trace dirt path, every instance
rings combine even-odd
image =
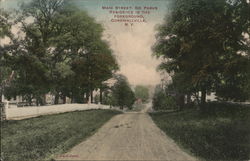
[[[113,118],[100,129],[99,129],[97,133],[85,141],[76,146],[67,153],[59,156],[56,160],[169,160],[182,161],[195,160],[195,158],[189,155],[183,151],[168,137],[155,125],[148,114],[144,113],[129,112],[124,114],[118,115]]]

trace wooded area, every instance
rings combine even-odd
[[[155,57],[164,59],[158,69],[168,72],[172,77],[172,83],[166,87],[166,90],[176,94],[180,98],[178,102],[180,106],[184,106],[184,96],[186,95],[189,101],[191,96],[197,96],[197,93],[201,92],[201,96],[196,99],[201,108],[205,108],[206,98],[206,94],[214,92],[219,100],[228,101],[244,101],[249,100],[250,96],[250,42],[249,38],[250,32],[250,5],[249,1],[243,0],[231,0],[227,1],[223,0],[175,0],[170,3],[170,11],[167,15],[164,23],[158,27],[157,41],[153,47]]]
[[[0,63],[1,69],[0,73],[1,91],[0,95],[4,94],[9,99],[18,96],[23,96],[24,100],[30,103],[35,99],[37,105],[45,105],[45,95],[49,93],[55,96],[54,104],[58,104],[59,98],[63,99],[64,104],[66,101],[66,97],[71,98],[71,103],[84,103],[88,102],[90,97],[93,103],[93,91],[100,91],[100,100],[102,103],[102,94],[105,90],[109,90],[106,81],[114,77],[115,72],[120,68],[114,55],[107,42],[103,38],[103,33],[104,29],[102,25],[97,23],[94,18],[90,17],[85,11],[79,9],[68,1],[58,0],[34,0],[29,3],[22,4],[21,9],[15,12],[11,11],[1,10],[0,16],[1,20],[1,25],[0,34],[1,38],[9,37],[11,43],[2,45],[0,51]],[[14,27],[18,27],[18,34],[14,34],[10,29]],[[130,85],[126,83],[126,88],[130,89]]]

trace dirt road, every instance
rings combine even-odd
[[[97,133],[85,141],[76,146],[67,153],[59,156],[55,159],[60,160],[156,160],[183,161],[196,160],[195,158],[189,155],[182,150],[168,137],[154,124],[149,115],[143,112],[129,112],[119,115],[118,115],[113,118],[100,129],[99,129]]]

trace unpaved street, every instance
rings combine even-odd
[[[132,112],[128,112],[114,117],[100,129],[99,129],[97,133],[92,136],[85,141],[76,146],[67,153],[59,156],[55,159],[60,160],[172,160],[178,160],[182,161],[195,160],[195,158],[186,153],[182,150],[168,137],[154,124],[149,115],[143,112]]]

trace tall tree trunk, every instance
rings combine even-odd
[[[2,87],[4,86],[0,87],[0,103],[2,103],[3,90],[4,87]]]
[[[77,96],[76,92],[72,92],[71,97],[71,103],[76,103],[76,94]]]
[[[46,103],[46,94],[42,94],[44,95],[41,95],[40,100],[41,102],[40,103],[41,105],[45,105]]]
[[[191,94],[187,94],[187,104],[190,104],[191,102]]]
[[[30,107],[32,104],[32,96],[31,95],[27,95],[27,100]]]
[[[206,103],[206,90],[202,90],[201,93],[201,103],[202,105]]]
[[[103,101],[103,96],[102,98],[103,91],[101,87],[100,89],[100,104],[104,103],[103,102],[102,99]]]
[[[206,102],[206,91],[204,88],[201,92],[201,98],[200,109],[203,110],[204,110]]]
[[[56,92],[54,104],[58,104],[59,102],[59,94],[57,93]]]
[[[91,94],[90,95],[91,99],[91,103],[93,103],[93,90],[91,90]]]
[[[39,100],[38,99],[40,98],[36,97],[36,106],[39,106]]]
[[[63,104],[66,104],[66,96],[63,96]]]
[[[90,94],[88,90],[86,93],[86,103],[89,103],[89,100]]]

